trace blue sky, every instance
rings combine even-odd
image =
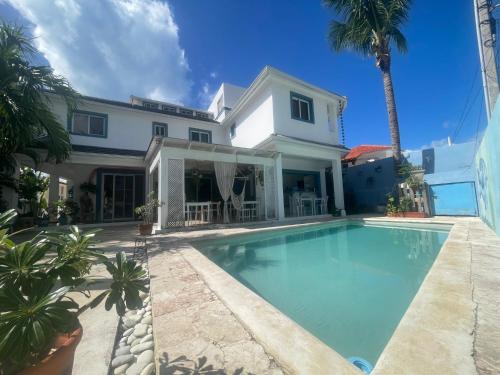
[[[322,6],[320,1],[298,1],[170,0],[165,3],[152,3],[148,0],[112,0],[98,2],[79,0],[0,0],[0,13],[4,19],[24,24],[37,36],[36,43],[49,63],[59,72],[67,76],[76,88],[85,94],[124,100],[131,94],[149,96],[197,107],[206,107],[210,97],[223,81],[247,87],[264,66],[268,64],[320,87],[348,96],[349,103],[345,113],[346,145],[389,143],[389,134],[381,76],[372,59],[349,52],[337,53],[331,51],[326,40],[327,25],[333,14]],[[473,139],[486,126],[479,69],[472,1],[451,2],[447,0],[414,0],[409,23],[404,29],[410,50],[404,57],[395,53],[393,59],[393,74],[403,148],[412,149],[440,143],[461,129],[454,141],[461,142]]]

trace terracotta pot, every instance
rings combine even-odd
[[[16,375],[64,375],[71,374],[72,370],[75,352],[83,334],[83,330],[81,326],[76,329],[72,333],[60,335],[55,342],[55,350],[36,365],[23,370]]]
[[[139,224],[138,226],[139,230],[139,234],[142,235],[151,235],[152,233],[153,228],[153,224]]]

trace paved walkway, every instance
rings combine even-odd
[[[176,370],[212,367],[214,374],[280,374],[284,371],[243,326],[229,309],[217,297],[185,259],[179,251],[170,250],[191,239],[209,236],[217,236],[250,231],[259,227],[249,226],[166,233],[153,237],[149,252],[156,355],[160,374],[174,374]],[[472,287],[472,301],[475,308],[475,324],[472,332],[474,342],[472,354],[477,374],[500,374],[500,324],[498,318],[500,304],[500,239],[477,218],[457,219],[461,224],[463,239],[470,244],[470,283]],[[84,336],[76,354],[74,374],[107,374],[111,351],[118,320],[114,311],[107,312],[101,308],[83,313]],[[132,252],[136,230],[135,226],[108,227],[99,237],[102,241],[101,248],[111,255],[120,250]],[[103,270],[96,268],[92,275],[99,277],[105,274]],[[454,218],[436,218],[442,221],[458,221]],[[103,276],[101,287],[110,280]]]
[[[116,335],[119,319],[115,309],[106,311],[102,302],[98,307],[85,311],[79,318],[83,328],[83,337],[76,350],[72,375],[107,375]],[[105,252],[108,257],[113,258],[116,252],[125,251],[128,255],[132,255],[136,228],[129,225],[107,228],[98,234],[97,238],[100,242],[97,248]],[[90,293],[93,298],[103,290],[109,287],[111,279],[103,264],[92,268],[89,278],[95,282],[91,286]],[[75,292],[71,295],[77,302],[83,304],[88,303],[89,299],[80,293]]]
[[[149,247],[149,260],[153,309],[153,321],[156,353],[160,374],[174,374],[176,369],[193,370],[210,367],[219,374],[250,374],[277,375],[283,373],[274,361],[245,329],[226,306],[220,301],[178,251],[164,251],[165,244],[160,241]]]
[[[471,280],[473,287],[473,300],[477,304],[474,349],[474,357],[477,370],[481,374],[487,375],[500,374],[500,255],[500,239],[488,228],[481,221],[470,221],[467,237],[471,245]]]

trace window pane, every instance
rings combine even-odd
[[[199,142],[200,140],[200,134],[197,132],[192,131],[191,134],[191,140],[193,141],[195,141]]]
[[[310,120],[309,111],[309,103],[301,100],[300,102],[300,106],[301,118],[308,121]]]
[[[75,113],[73,123],[73,127],[72,131],[75,133],[82,134],[88,134],[88,115],[85,114]]]
[[[299,105],[299,100],[296,98],[292,98],[292,117],[299,118],[300,118]]]
[[[103,136],[104,134],[104,118],[100,117],[91,116],[90,119],[89,134],[95,135],[99,135]]]
[[[205,143],[209,143],[209,137],[208,133],[200,133],[201,141],[201,142]]]

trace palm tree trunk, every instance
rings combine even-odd
[[[400,137],[399,126],[396,108],[396,104],[394,94],[392,79],[390,71],[390,67],[385,69],[381,69],[382,71],[383,78],[386,103],[389,120],[389,126],[390,128],[393,156],[397,165],[401,160],[401,152]]]

